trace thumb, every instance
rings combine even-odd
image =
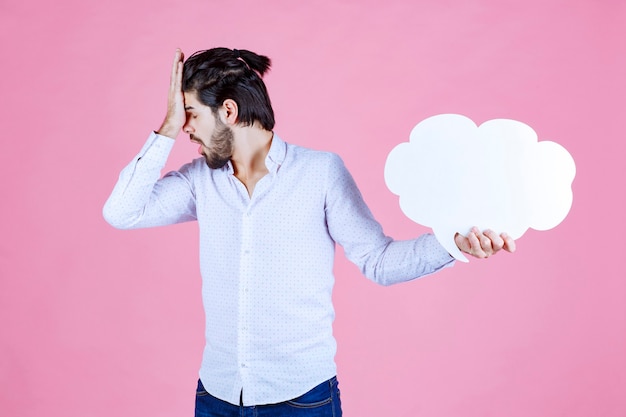
[[[460,250],[467,253],[470,250],[471,246],[468,238],[464,236],[459,233],[456,233],[454,239],[456,244],[459,249]]]

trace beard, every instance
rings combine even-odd
[[[233,131],[216,116],[216,125],[213,133],[210,138],[208,149],[203,155],[208,166],[212,169],[219,169],[226,165],[228,161],[232,158],[234,139]]]

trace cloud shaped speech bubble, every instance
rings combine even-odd
[[[571,207],[573,196],[571,187],[575,174],[574,160],[565,148],[555,142],[539,140],[531,127],[521,122],[507,119],[494,119],[477,126],[470,118],[455,114],[444,114],[428,118],[417,124],[410,134],[410,142],[397,145],[388,156],[385,167],[385,181],[390,191],[398,195],[401,209],[412,221],[432,228],[435,235],[444,248],[458,260],[468,262],[454,242],[456,232],[467,234],[473,225],[482,230],[489,228],[499,233],[506,232],[514,239],[521,237],[528,228],[547,230],[556,226],[565,218]]]

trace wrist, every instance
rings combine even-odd
[[[166,123],[164,123],[159,129],[159,130],[155,132],[160,135],[168,137],[172,139],[176,139],[177,136],[181,129],[180,127],[176,126],[172,126]]]

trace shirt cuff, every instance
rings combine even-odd
[[[166,160],[173,147],[175,140],[166,136],[160,135],[155,132],[151,132],[146,142],[137,156],[136,159],[146,159],[154,161],[162,161]]]
[[[455,258],[441,245],[434,234],[427,234],[425,237],[425,245],[435,260],[435,262],[443,266],[451,266],[455,263]]]

